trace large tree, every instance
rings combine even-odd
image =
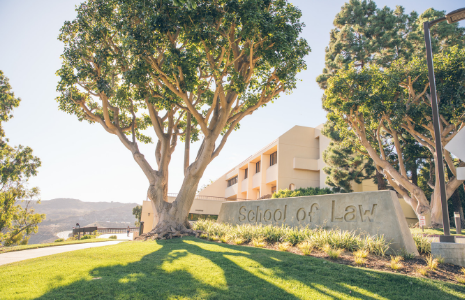
[[[219,155],[231,133],[238,128],[241,120],[280,95],[295,88],[297,73],[306,68],[303,58],[310,50],[305,40],[299,38],[303,25],[300,21],[301,13],[299,9],[283,0],[205,0],[191,1],[196,5],[185,5],[183,1],[161,0],[90,0],[78,6],[76,20],[64,23],[59,39],[65,43],[62,68],[57,72],[61,79],[57,89],[61,94],[57,99],[60,109],[75,115],[79,119],[99,124],[107,133],[115,135],[129,151],[147,178],[149,185],[147,195],[155,207],[157,224],[152,232],[161,235],[174,230],[189,232],[187,218],[200,180],[208,164]],[[168,167],[178,139],[186,140],[186,131],[192,141],[202,140],[202,144],[195,159],[186,170],[184,179],[176,200],[170,204],[167,200]],[[151,166],[139,150],[138,143],[152,143],[151,129],[158,140],[154,152],[157,166]],[[186,128],[188,114],[192,117],[190,128]]]
[[[373,160],[375,167],[415,210],[418,214],[429,213],[431,199],[427,199],[419,192],[418,183],[418,172],[430,159],[434,160],[435,150],[427,147],[423,138],[427,138],[428,146],[432,139],[431,132],[425,127],[432,126],[430,116],[430,107],[423,107],[421,114],[417,112],[408,129],[398,126],[405,117],[420,106],[410,104],[406,106],[408,96],[413,101],[419,101],[415,97],[427,99],[429,90],[425,78],[425,63],[416,57],[424,58],[423,22],[444,16],[444,12],[429,9],[419,16],[415,11],[406,16],[403,8],[399,6],[394,10],[387,8],[378,9],[373,1],[364,1],[352,0],[343,6],[334,21],[335,28],[330,32],[330,43],[327,49],[325,68],[317,80],[321,88],[325,90],[323,101],[328,112],[328,125],[337,124],[334,128],[339,132],[331,134],[343,139],[343,144],[334,139],[327,154],[329,166],[327,171],[337,186],[345,186],[350,176],[343,176],[353,169],[346,169],[352,164],[366,160]],[[445,53],[454,45],[460,49],[465,45],[464,35],[465,29],[457,25],[443,22],[432,28],[432,42],[435,53]],[[461,85],[460,80],[459,76],[455,82],[448,81],[448,87],[442,82],[444,91],[448,91],[448,98],[443,101],[444,112],[448,109],[457,110],[457,106],[446,104],[446,100],[458,103],[448,89],[457,90],[453,84]],[[433,203],[433,223],[440,224],[440,207]],[[353,124],[348,120],[358,114],[362,119],[356,122],[362,131],[357,131]],[[460,121],[454,119],[453,123],[459,127],[444,133],[447,137],[460,128]],[[443,75],[447,79],[447,71],[455,72],[454,66],[445,64],[443,68],[447,69]],[[402,174],[402,183],[400,177],[394,178],[389,175],[390,171]],[[364,143],[371,143],[375,152],[369,153]],[[337,148],[342,146],[347,155],[333,155],[344,152]],[[366,142],[361,141],[363,135],[368,135]],[[345,103],[343,107],[334,107],[334,102],[338,105]],[[442,118],[450,123],[446,113]],[[337,93],[340,101],[333,102]],[[385,167],[380,167],[380,157]],[[406,188],[411,184],[417,188]],[[456,52],[455,58],[459,61],[459,56]],[[379,131],[367,133],[371,130],[378,130],[379,124]],[[411,69],[404,68],[410,63]],[[349,80],[345,86],[343,80]],[[331,89],[328,85],[333,80]],[[389,172],[387,164],[392,167]],[[450,168],[456,167],[449,163]],[[336,90],[344,86],[343,90]]]
[[[8,78],[3,73],[0,69],[0,245],[8,246],[18,244],[27,244],[30,235],[37,232],[39,223],[45,218],[45,214],[40,214],[34,213],[34,209],[30,207],[31,199],[36,197],[39,192],[37,188],[28,189],[26,184],[29,178],[37,174],[37,169],[41,163],[39,159],[32,155],[32,148],[21,146],[13,147],[9,145],[3,129],[3,123],[12,118],[12,110],[19,105],[20,99],[15,96],[11,89]]]
[[[442,222],[441,204],[439,196],[439,184],[437,180],[430,184],[434,191],[429,202],[422,189],[409,178],[406,160],[411,154],[411,139],[430,153],[437,171],[437,159],[444,159],[452,175],[446,183],[446,193],[448,199],[463,182],[456,179],[456,169],[459,163],[454,161],[450,153],[444,151],[444,158],[438,158],[435,145],[429,90],[428,72],[425,60],[417,58],[406,64],[400,61],[394,63],[388,68],[372,65],[359,69],[353,65],[347,69],[341,70],[328,80],[328,87],[325,91],[324,107],[328,110],[328,118],[337,123],[338,129],[344,132],[354,132],[358,138],[358,143],[365,149],[365,154],[373,160],[379,172],[385,176],[389,183],[414,209],[417,215],[431,214],[432,226],[440,226]],[[465,50],[459,50],[457,45],[449,51],[435,56],[437,87],[440,100],[439,110],[442,124],[441,133],[442,146],[446,145],[465,125]],[[394,150],[394,158],[389,158],[386,152],[387,147]]]

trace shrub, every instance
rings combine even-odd
[[[298,243],[298,247],[304,255],[310,255],[313,250],[313,245],[310,241],[306,241],[299,244]]]
[[[296,197],[307,196],[316,195],[333,194],[333,190],[332,192],[331,189],[327,188],[323,188],[315,187],[317,188],[310,187],[308,188],[300,188],[293,191],[292,191],[288,189],[280,190],[276,192],[272,195],[272,198],[283,198]]]
[[[426,257],[427,266],[432,270],[433,270],[437,269],[438,265],[438,260],[431,255],[430,255]]]
[[[421,254],[430,254],[431,252],[431,241],[426,237],[420,234],[415,234],[413,235],[412,235],[418,251]]]
[[[257,238],[253,238],[252,241],[253,246],[256,247],[262,248],[266,246],[266,242],[265,242],[263,237],[259,237]]]
[[[111,235],[113,236],[109,236],[109,239],[117,239],[117,236],[115,235]]]
[[[62,238],[58,238],[60,239],[57,239],[53,242],[62,242],[65,240]]]
[[[81,238],[81,240],[92,239],[93,238],[92,235],[83,235]]]
[[[283,243],[279,243],[278,245],[278,249],[281,251],[288,251],[292,246],[293,245],[289,242],[285,242]]]
[[[404,265],[400,262],[404,259],[403,258],[402,256],[391,256],[390,267],[391,269],[396,271],[397,270],[401,269],[403,266]]]

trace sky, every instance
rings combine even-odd
[[[29,145],[42,162],[38,175],[29,181],[29,185],[40,187],[41,199],[72,198],[84,201],[131,202],[142,203],[146,198],[148,181],[128,150],[123,146],[116,136],[106,133],[100,125],[79,122],[77,118],[58,109],[56,88],[59,78],[54,74],[61,66],[60,56],[63,51],[63,44],[56,39],[64,22],[76,18],[75,7],[83,0],[0,0],[0,68],[9,79],[16,96],[22,99],[20,106],[13,111],[14,118],[3,125],[11,145]],[[307,70],[299,74],[300,81],[291,95],[283,95],[275,102],[259,109],[241,122],[241,129],[232,133],[220,155],[210,163],[201,181],[200,186],[218,178],[242,161],[296,125],[314,127],[325,122],[325,112],[322,108],[321,101],[322,91],[314,80],[324,68],[324,50],[329,42],[329,33],[333,26],[334,17],[346,1],[334,0],[319,1],[307,0],[289,0],[302,10],[302,20],[306,26],[301,34],[313,50],[306,58]],[[463,0],[432,1],[426,0],[398,0],[394,1],[375,1],[378,7],[388,6],[393,9],[400,3],[409,12],[414,10],[420,13],[431,7],[448,12],[465,6]],[[169,193],[177,193],[183,181],[183,156],[184,144],[178,143],[177,149],[173,155],[169,171]],[[155,168],[154,150],[156,145],[140,145],[141,151]],[[191,162],[195,157],[200,143],[194,143],[191,147]]]

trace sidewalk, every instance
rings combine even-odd
[[[78,244],[58,246],[47,247],[43,248],[18,251],[9,252],[0,254],[0,265],[3,265],[28,259],[66,252],[96,247],[112,245],[118,244],[123,241],[107,241],[103,242],[98,242],[92,243]]]

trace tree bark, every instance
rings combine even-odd
[[[184,173],[185,175],[188,167],[189,167],[190,157],[190,144],[191,124],[191,113],[187,113],[187,120],[185,138],[185,144],[184,163]]]
[[[454,212],[459,212],[460,216],[460,221],[463,229],[464,222],[464,218],[463,209],[460,196],[458,190],[455,190],[451,197],[452,202],[453,204]]]
[[[386,181],[385,183],[384,177],[376,168],[376,175],[378,186],[378,190],[386,190],[387,188]]]

